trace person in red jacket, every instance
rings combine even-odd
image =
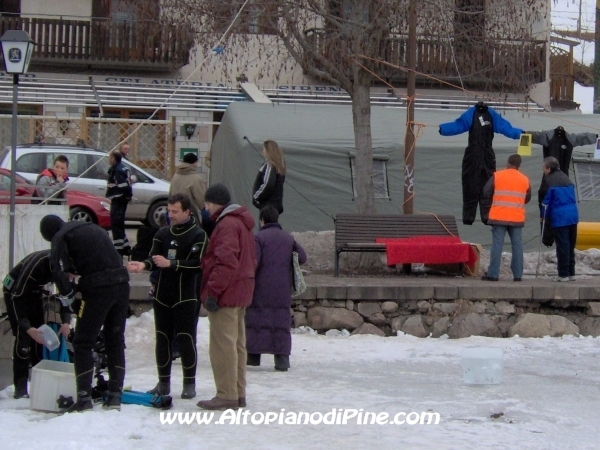
[[[216,396],[210,400],[204,400],[197,403],[200,408],[211,410],[235,409],[246,406],[246,363],[247,357],[244,319],[246,310],[252,301],[256,262],[253,229],[256,223],[246,207],[231,203],[231,197],[227,188],[221,184],[216,184],[209,187],[205,194],[205,207],[216,224],[201,264],[203,275],[201,285],[201,301],[207,311],[210,325],[209,346],[209,353],[216,389]]]

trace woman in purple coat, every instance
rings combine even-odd
[[[291,321],[290,310],[291,306],[292,264],[292,252],[297,251],[300,264],[304,264],[307,259],[305,251],[294,239],[290,234],[282,230],[281,226],[278,222],[279,213],[274,206],[268,205],[261,209],[259,216],[261,228],[255,237],[256,256],[257,262],[255,281],[255,287],[252,304],[246,310],[245,323],[246,329],[247,365],[259,367],[261,354],[274,354],[275,370],[287,371],[290,366],[289,357],[291,350]]]

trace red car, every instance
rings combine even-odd
[[[96,196],[84,192],[67,189],[67,201],[70,211],[70,219],[91,222],[96,224],[105,229],[110,229],[111,225],[110,216],[110,200],[105,198]],[[28,204],[32,203],[31,197],[38,197],[37,188],[24,178],[17,174],[16,179],[17,187],[15,201],[16,204]],[[9,204],[10,200],[11,170],[0,168],[0,204]]]

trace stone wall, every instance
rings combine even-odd
[[[419,337],[432,337],[437,338],[445,335],[451,338],[460,338],[475,335],[493,337],[511,337],[517,335],[524,337],[534,337],[572,335],[600,336],[600,302],[551,300],[545,301],[487,301],[472,301],[459,299],[452,301],[442,302],[435,300],[405,300],[397,301],[312,300],[294,299],[292,305],[293,327],[307,326],[324,333],[332,329],[345,329],[354,334],[374,334],[382,336],[396,335],[398,331]]]

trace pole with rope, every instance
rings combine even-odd
[[[407,54],[408,71],[407,76],[407,116],[404,149],[405,162],[404,173],[404,193],[403,214],[413,214],[414,178],[414,148],[415,144],[414,123],[414,102],[416,78],[416,11],[415,0],[410,0],[409,11],[409,30]]]

